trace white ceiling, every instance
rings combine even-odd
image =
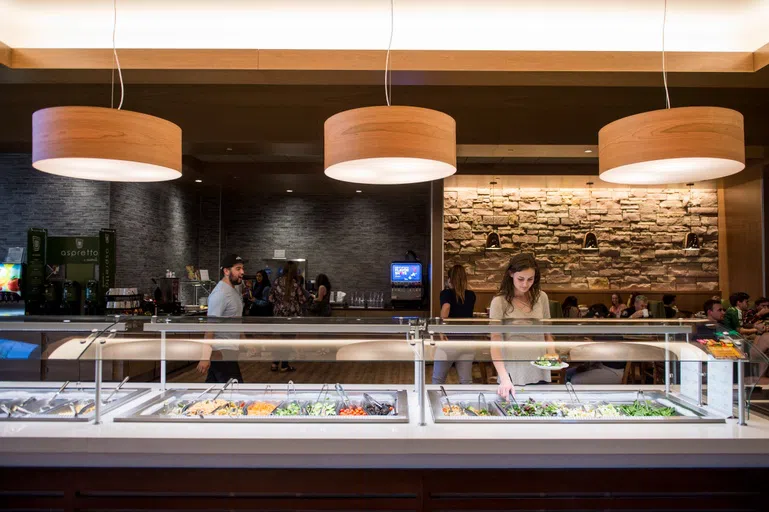
[[[394,49],[489,50],[656,51],[661,49],[663,0],[394,0],[395,12]],[[390,0],[118,0],[117,46],[123,48],[378,49],[386,48],[389,37]],[[112,0],[0,0],[0,41],[18,48],[106,48],[112,45]],[[769,41],[769,0],[668,0],[666,48],[671,51],[755,51]]]

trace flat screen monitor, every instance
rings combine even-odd
[[[417,262],[404,262],[406,263],[391,262],[391,282],[396,283],[422,283],[422,264]]]
[[[21,288],[22,266],[21,264],[16,264],[2,263],[0,266],[0,292],[9,292],[21,295]]]

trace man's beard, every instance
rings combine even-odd
[[[243,280],[242,276],[236,278],[232,276],[230,276],[230,280],[231,284],[236,285],[237,285],[241,284]]]

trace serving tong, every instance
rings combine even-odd
[[[345,391],[340,383],[336,383],[335,388],[336,392],[338,393],[344,404],[346,408],[351,408],[353,404],[347,395]]]
[[[213,398],[212,400],[216,400],[223,392],[227,390],[228,387],[237,385],[238,384],[238,380],[234,378],[230,378],[221,389],[217,393]]]
[[[131,376],[127,376],[121,381],[107,398],[102,401],[102,403],[109,403],[113,396],[127,383]]]
[[[70,383],[70,381],[67,381],[63,383],[63,384],[47,401],[45,405],[41,407],[41,411],[44,409],[50,409],[53,407],[51,404],[55,398],[65,390]]]
[[[449,416],[453,415],[453,407],[450,400],[448,395],[443,385],[439,386],[443,394],[448,406],[449,410]]]
[[[521,407],[514,395],[512,387],[509,393],[509,397],[515,404],[520,410],[521,408]],[[512,377],[510,373],[508,373],[511,383],[512,381]]]
[[[315,403],[319,403],[324,404],[329,400],[328,391],[329,393],[328,384],[326,383],[322,386]],[[328,416],[325,408],[322,408],[320,416]],[[312,411],[311,410],[307,410],[308,414]],[[321,401],[321,396],[323,398]]]
[[[180,414],[185,414],[188,409],[194,404],[216,387],[216,384],[213,384],[207,388],[193,399],[191,400],[181,409]]]
[[[295,401],[299,406],[301,416],[307,416],[308,414],[305,404],[300,403],[298,399],[297,391],[294,382],[290,379],[287,384],[286,396],[286,400],[280,404],[275,409],[281,408],[282,404],[289,404]],[[293,390],[293,400],[291,397]]]

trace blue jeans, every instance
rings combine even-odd
[[[459,378],[460,384],[472,384],[472,368],[474,356],[474,352],[464,353],[442,349],[437,349],[434,364],[432,380],[432,384],[436,384],[441,385],[445,383],[449,371],[452,365],[455,365]]]

